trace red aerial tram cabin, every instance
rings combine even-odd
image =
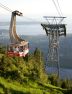
[[[29,51],[29,42],[20,38],[17,34],[16,31],[16,15],[21,16],[22,16],[22,13],[16,10],[17,11],[13,11],[12,13],[10,25],[9,32],[10,39],[10,43],[7,48],[7,54],[8,56],[12,56],[13,58],[13,56],[26,57],[28,55]]]

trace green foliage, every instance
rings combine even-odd
[[[0,77],[0,86],[4,87],[3,88],[3,91],[0,89],[1,91],[0,92],[6,92],[4,93],[7,94],[64,94],[60,91],[62,90],[57,90],[60,89],[56,87],[51,85],[52,86],[40,84],[36,82],[29,81],[29,83],[24,85],[19,83],[20,82],[15,81],[11,82],[10,80],[10,82],[6,79],[5,79],[2,77]]]
[[[26,77],[32,80],[38,80],[43,82],[47,82],[47,78],[48,79],[46,74],[44,70],[44,64],[42,60],[41,51],[40,51],[36,49],[34,53],[35,54],[33,54],[29,57],[29,61],[27,62],[28,61],[24,61],[24,58],[18,57],[8,57],[5,55],[4,54],[0,60],[0,75],[6,78],[8,78],[8,77],[12,79],[14,79],[18,78],[18,81],[20,78],[20,80]],[[37,58],[41,58],[41,60],[39,59]]]
[[[49,84],[48,83],[50,79],[51,83],[51,84],[56,85],[56,78],[54,77],[52,77],[48,79],[48,75],[45,72],[44,64],[43,59],[43,55],[41,51],[37,48],[36,49],[33,54],[30,54],[27,62],[24,58],[18,57],[9,57],[4,54],[0,59],[0,93],[2,94],[6,93],[4,94],[63,94],[62,91],[62,89],[60,88],[58,88]]]
[[[47,74],[45,72],[43,59],[43,55],[41,51],[37,48],[36,49],[34,52],[34,60],[36,61],[36,65],[34,65],[38,68],[36,68],[38,71],[39,80],[42,82],[46,83],[48,79]]]
[[[6,47],[5,47],[1,45],[0,46],[0,54],[4,54],[6,50]]]
[[[36,48],[34,52],[34,55],[36,62],[40,62],[43,61],[43,55],[40,49]]]
[[[72,80],[65,79],[61,81],[61,88],[66,88],[70,90],[72,89]]]
[[[4,94],[3,88],[1,86],[0,89],[0,94]]]
[[[49,76],[48,79],[49,79],[51,84],[57,86],[58,86],[58,79],[56,74],[53,74]]]
[[[63,88],[67,88],[68,86],[67,82],[66,81],[65,79],[64,81],[62,81],[61,87]]]

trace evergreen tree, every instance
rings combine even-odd
[[[38,48],[36,48],[34,52],[34,56],[36,61],[39,62],[41,62],[43,60],[42,55],[42,53],[40,49]]]
[[[43,60],[43,55],[41,51],[41,49],[40,51],[37,47],[34,52],[34,58],[36,62],[36,67],[38,68],[36,68],[38,71],[38,75],[41,82],[47,82],[47,78],[48,79],[46,74],[45,71]]]

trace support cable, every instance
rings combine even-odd
[[[6,10],[10,12],[14,12],[6,6],[4,6],[4,5],[0,3],[0,7],[1,7]]]
[[[54,0],[52,0],[54,4],[59,15],[60,17],[61,15],[61,13],[60,13],[56,4]]]
[[[4,5],[0,3],[0,7],[10,12],[13,12],[11,9]],[[25,18],[34,22],[41,23],[41,22],[35,19],[29,17],[23,16]]]
[[[63,13],[62,13],[60,5],[58,0],[57,1],[57,3],[61,14],[63,17]]]

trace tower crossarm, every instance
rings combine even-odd
[[[57,31],[58,29],[59,33],[59,36],[63,35],[66,36],[66,25],[64,24],[47,24],[41,23],[41,25],[43,28],[44,29],[45,29],[47,35],[47,37],[50,32],[51,31],[55,31],[56,30]]]

